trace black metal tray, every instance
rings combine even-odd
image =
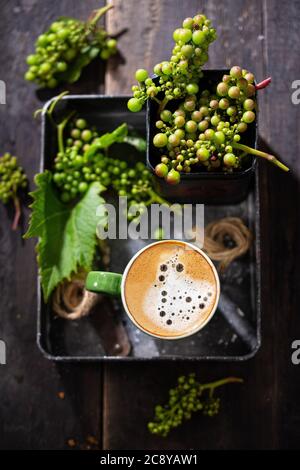
[[[238,361],[249,359],[255,355],[260,345],[260,321],[261,317],[260,302],[260,254],[258,174],[256,173],[255,180],[248,195],[242,202],[232,205],[205,205],[205,223],[227,216],[241,217],[254,235],[254,241],[250,251],[244,256],[234,261],[220,278],[222,295],[218,310],[207,326],[197,334],[181,340],[171,341],[156,339],[138,330],[126,316],[119,302],[115,301],[113,307],[117,316],[122,319],[132,346],[130,355],[125,357],[106,353],[105,342],[101,336],[102,315],[107,315],[107,305],[100,311],[77,321],[71,321],[55,317],[49,306],[43,302],[40,284],[38,279],[37,344],[46,358],[57,361],[104,361],[167,360],[205,360]],[[104,132],[110,131],[125,121],[142,135],[146,134],[145,116],[143,112],[134,114],[127,111],[127,96],[115,97],[94,95],[67,96],[57,105],[56,112],[60,116],[68,110],[76,110],[91,123]],[[112,240],[110,270],[121,273],[133,254],[152,240]],[[44,113],[42,119],[42,140],[41,171],[50,167],[56,151],[56,138],[55,131]]]

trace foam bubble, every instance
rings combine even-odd
[[[214,288],[213,284],[205,280],[199,280],[188,276],[184,266],[184,262],[179,263],[177,259],[171,258],[158,266],[155,282],[147,291],[144,297],[143,310],[145,314],[158,328],[162,328],[174,333],[184,330],[188,327],[192,328],[200,323],[202,318],[206,318],[208,312],[211,310],[213,301],[212,292]],[[157,284],[157,280],[161,281],[162,276],[164,281],[163,283]],[[175,298],[174,292],[177,293]]]

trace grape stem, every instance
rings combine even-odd
[[[201,383],[199,386],[200,393],[207,389],[210,391],[210,396],[212,396],[214,390],[217,388],[229,383],[242,383],[244,382],[243,379],[235,377],[226,377],[228,378],[221,379],[217,381],[204,384],[202,385]]]
[[[169,100],[165,97],[162,101],[160,101],[159,109],[158,110],[158,114],[160,114],[165,108]]]
[[[14,221],[13,219],[12,230],[14,231],[17,229],[21,215],[21,207],[19,199],[15,194],[13,198],[13,199],[15,210]]]
[[[64,141],[63,136],[64,130],[67,124],[70,119],[75,113],[75,111],[72,111],[61,123],[57,125],[57,131],[58,145],[58,149],[60,153],[64,153]]]
[[[271,82],[271,77],[269,77],[259,83],[255,85],[255,90],[258,90],[263,89],[268,86]]]
[[[233,144],[232,142],[232,147],[243,151],[247,153],[248,154],[250,154],[261,157],[267,160],[277,166],[284,171],[289,171],[289,168],[278,160],[275,156],[252,148],[245,145],[234,142]]]
[[[106,5],[106,6],[94,11],[90,18],[87,22],[89,28],[91,28],[95,27],[97,23],[101,16],[102,16],[108,11],[114,7],[112,4],[108,4],[110,5]]]

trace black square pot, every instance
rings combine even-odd
[[[230,204],[237,203],[245,199],[249,191],[253,178],[256,166],[256,158],[249,156],[247,161],[247,165],[244,170],[226,174],[222,172],[193,171],[187,174],[182,173],[180,184],[174,186],[166,183],[164,179],[157,177],[154,173],[156,189],[159,194],[171,201],[182,203],[190,203],[194,202],[210,204]],[[153,138],[157,131],[155,124],[157,120],[158,108],[158,103],[153,100],[148,100],[146,117],[147,121],[147,166],[154,172],[154,168],[160,161],[160,154],[157,148],[153,144]],[[229,73],[229,69],[221,69],[217,70],[203,70],[204,75],[199,84],[200,90],[208,88],[222,80],[222,76]],[[255,123],[251,124],[243,135],[243,143],[256,149],[258,135],[256,118]],[[170,103],[170,109],[175,108],[178,103],[175,100]],[[158,77],[153,80],[158,80]]]

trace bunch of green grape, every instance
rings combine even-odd
[[[181,425],[185,420],[189,420],[194,412],[200,411],[207,416],[212,417],[218,414],[220,410],[220,398],[215,397],[215,390],[218,388],[230,383],[242,383],[244,380],[234,377],[229,377],[210,383],[200,384],[196,379],[194,373],[187,376],[179,376],[177,386],[169,390],[169,399],[167,404],[163,406],[159,405],[155,406],[155,415],[153,421],[148,423],[148,430],[155,435],[166,437],[172,429]]]
[[[199,90],[198,82],[203,75],[200,68],[208,61],[208,50],[209,46],[216,38],[216,33],[215,29],[211,27],[211,22],[205,15],[199,14],[191,18],[187,18],[183,21],[182,28],[175,29],[173,36],[175,44],[169,61],[164,61],[156,65],[153,70],[155,75],[159,77],[157,85],[149,75],[145,69],[137,69],[135,76],[140,85],[132,87],[133,97],[128,102],[128,109],[133,112],[139,112],[143,105],[148,98],[157,99],[157,95],[163,96],[162,100],[163,106],[169,101],[175,99],[180,99],[188,95],[197,94]]]
[[[0,159],[0,199],[5,205],[11,200],[15,199],[19,190],[26,188],[28,183],[27,178],[22,167],[18,165],[17,157],[13,156],[9,153],[5,153]]]
[[[26,188],[28,184],[27,176],[26,176],[22,167],[18,163],[17,157],[13,156],[9,153],[5,153],[4,155],[0,157],[0,200],[5,204],[12,202],[15,209],[15,213],[14,220],[12,225],[12,229],[16,230],[18,225],[21,214],[21,205],[19,199],[19,194],[21,190]]]
[[[117,41],[109,37],[105,29],[98,27],[92,22],[85,22],[71,18],[61,18],[51,24],[49,29],[38,37],[35,46],[35,53],[27,57],[28,70],[25,75],[26,80],[36,82],[40,87],[54,88],[61,82],[74,82],[79,78],[81,70],[85,66],[95,58],[100,57],[105,60],[117,51]]]
[[[188,95],[174,112],[165,109],[161,112],[156,124],[158,131],[153,139],[153,143],[161,152],[161,162],[155,168],[156,175],[165,178],[167,182],[175,184],[180,181],[180,173],[190,173],[193,166],[198,169],[204,167],[208,170],[219,170],[230,172],[241,167],[243,152],[238,149],[241,136],[256,119],[256,92],[253,74],[234,65],[230,71],[229,75],[224,75],[221,82],[212,90],[204,90],[198,95],[194,94]]]
[[[120,196],[127,196],[128,207],[133,206],[142,213],[146,206],[154,202],[163,202],[153,189],[153,176],[144,163],[140,162],[130,165],[124,160],[114,157],[109,156],[99,151],[91,157],[86,153],[100,136],[95,128],[89,128],[87,120],[79,118],[72,121],[68,129],[68,133],[65,138],[65,145],[64,152],[59,152],[56,157],[54,163],[54,168],[53,179],[60,192],[62,202],[67,203],[84,194],[87,190],[91,182],[95,181],[99,182],[108,189],[112,189]]]

